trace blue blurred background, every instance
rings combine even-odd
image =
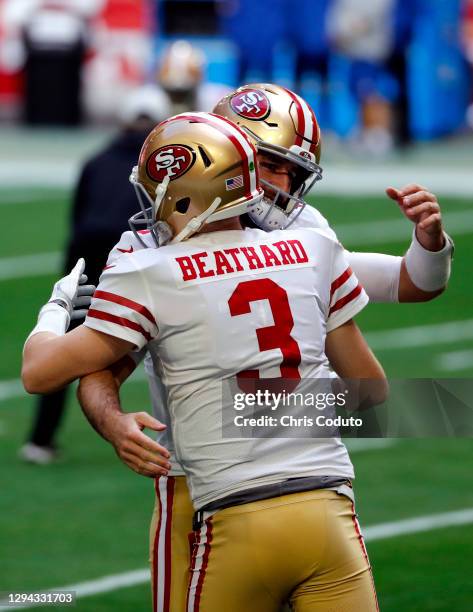
[[[473,28],[473,10],[471,0],[257,0],[39,0],[0,0],[0,120],[41,124],[108,123],[117,119],[120,95],[145,82],[153,82],[165,49],[173,40],[186,39],[205,54],[203,81],[233,88],[244,82],[271,81],[293,88],[313,105],[324,132],[343,138],[357,138],[376,154],[411,141],[428,140],[469,130]],[[67,70],[80,72],[80,81],[67,92],[47,85],[48,77],[41,76],[41,53],[45,72],[45,49],[63,53],[75,41],[75,60]],[[65,28],[52,22],[59,12],[73,15],[80,23],[81,32],[70,30],[70,38],[58,36],[54,29]],[[51,107],[51,96],[58,103],[62,95],[63,99],[53,118],[40,108]],[[35,23],[42,12],[44,20],[39,28]]]

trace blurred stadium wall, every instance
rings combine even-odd
[[[21,121],[25,116],[29,62],[25,34],[39,16],[43,15],[42,26],[36,29],[40,46],[64,50],[65,40],[58,38],[54,24],[59,12],[75,16],[83,25],[85,49],[81,66],[80,103],[84,122],[114,122],[120,98],[131,88],[154,79],[163,48],[172,40],[186,38],[206,55],[205,80],[234,87],[242,82],[259,80],[279,82],[295,89],[313,105],[324,130],[343,138],[356,138],[365,127],[384,127],[397,144],[412,140],[427,140],[464,131],[471,92],[471,10],[471,0],[360,0],[355,3],[346,0],[127,0],[0,0],[0,119]],[[384,137],[379,130],[375,133],[380,141]]]

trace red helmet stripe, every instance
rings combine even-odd
[[[315,154],[316,149],[320,138],[320,133],[318,124],[313,110],[308,103],[289,89],[283,88],[295,103],[298,119],[297,138],[295,144]]]

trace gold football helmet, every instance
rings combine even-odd
[[[253,140],[258,152],[292,163],[295,170],[289,194],[261,178],[261,182],[272,197],[272,201],[267,198],[249,211],[250,217],[261,227],[267,230],[288,227],[298,216],[305,205],[303,197],[322,176],[322,169],[319,164],[321,148],[320,130],[313,110],[299,95],[279,85],[257,83],[245,85],[220,100],[214,108],[213,112],[233,121]]]
[[[134,186],[142,210],[130,219],[130,227],[140,239],[140,227],[152,232],[158,247],[174,235],[173,242],[182,241],[198,231],[204,224],[240,215],[263,199],[263,191],[259,183],[255,148],[242,130],[228,120],[209,113],[186,113],[172,117],[157,125],[145,140],[139,156],[138,165],[133,168],[130,180]]]
[[[178,40],[169,45],[164,53],[157,75],[157,79],[160,85],[168,92],[181,91],[187,91],[193,89],[199,85],[203,78],[203,73],[204,57],[201,51],[185,40]]]
[[[172,109],[169,115],[173,115],[194,110],[197,106],[198,89],[203,79],[203,73],[205,57],[201,50],[185,40],[178,40],[171,43],[164,51],[157,75],[158,85],[163,88],[169,99]]]

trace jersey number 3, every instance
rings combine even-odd
[[[294,322],[290,307],[286,290],[270,279],[257,279],[239,283],[228,302],[231,315],[236,316],[247,314],[251,312],[251,303],[260,300],[268,300],[274,321],[274,325],[256,329],[257,338],[260,351],[279,349],[283,357],[280,367],[282,378],[300,380],[299,366],[301,361],[300,347],[290,334],[294,326]],[[258,370],[246,370],[238,373],[238,378],[260,378]]]

